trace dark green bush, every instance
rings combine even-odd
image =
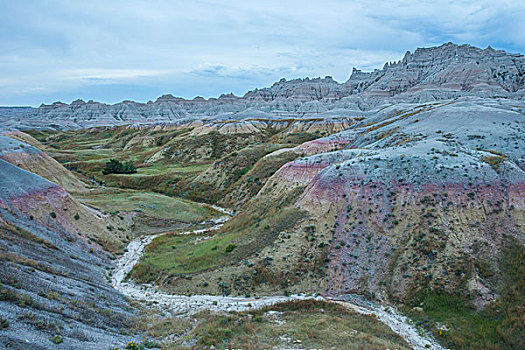
[[[59,344],[63,342],[63,340],[62,336],[58,335],[56,335],[49,339],[54,343],[57,344]]]
[[[113,174],[128,174],[137,173],[136,168],[132,161],[129,161],[122,163],[118,160],[114,159],[110,159],[110,161],[106,162],[105,168],[101,171],[104,175]]]
[[[226,247],[225,252],[228,253],[232,252],[236,247],[236,245],[232,243],[231,243]]]

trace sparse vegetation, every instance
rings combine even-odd
[[[59,344],[63,342],[63,340],[62,336],[58,335],[56,335],[49,339],[55,344]]]
[[[495,156],[485,156],[481,158],[481,160],[489,164],[494,170],[498,172],[500,170],[500,166],[506,159],[506,157],[497,155]]]
[[[132,350],[144,350],[144,346],[143,346],[138,343],[131,341],[127,343],[125,349]]]
[[[8,320],[7,320],[4,318],[0,318],[0,329],[5,329],[9,328],[9,324]]]
[[[208,349],[212,347],[220,349],[229,348],[249,349],[288,348],[300,347],[305,348],[367,349],[376,348],[386,348],[407,349],[411,348],[400,337],[396,335],[386,326],[371,316],[360,315],[334,304],[310,300],[304,300],[279,304],[250,312],[219,314],[207,312],[200,313],[197,317],[199,321],[196,328],[187,336],[196,340],[196,349]],[[185,348],[182,342],[175,341],[166,343],[166,350]]]

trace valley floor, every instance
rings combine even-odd
[[[304,325],[295,324],[297,315],[289,321],[290,315],[281,320],[283,312],[275,310],[293,308],[297,313],[318,311],[313,315],[314,328],[323,322],[317,319],[324,309],[335,311],[336,305],[344,307],[337,312],[337,316],[342,322],[349,311],[355,319],[361,318],[357,314],[372,317],[369,319],[363,318],[362,322],[382,322],[402,338],[412,348],[417,350],[430,349],[443,349],[440,345],[423,332],[417,329],[406,318],[391,308],[387,308],[368,302],[363,302],[359,305],[346,301],[333,301],[318,295],[261,296],[257,297],[242,297],[207,295],[176,295],[164,293],[151,284],[139,284],[127,279],[129,273],[142,257],[145,247],[161,234],[138,237],[129,243],[125,254],[118,260],[111,279],[114,288],[131,299],[160,308],[168,315],[197,315],[202,318],[206,311],[215,313],[205,317],[203,323],[208,327],[207,323],[216,321],[222,317],[231,318],[222,326],[237,328],[217,335],[219,339],[198,338],[200,342],[212,342],[208,345],[217,345],[216,341],[226,341],[232,346],[236,347],[245,342],[240,348],[263,348],[267,346],[301,348],[305,346],[333,347],[335,343],[350,348],[354,348],[383,346],[404,349],[405,345],[386,342],[380,346],[382,336],[376,339],[376,333],[364,336],[363,331],[359,332],[350,327],[329,325],[334,328],[332,332],[342,331],[342,336],[331,334],[328,339],[311,334],[328,331],[323,328],[303,334],[299,333]],[[254,321],[252,313],[270,317],[270,323],[276,323],[270,330],[265,330],[268,334],[255,336],[253,326],[251,333],[246,331]],[[208,228],[178,233],[176,235],[188,235],[195,236],[195,240],[206,239],[208,233],[221,227],[228,218],[228,216],[216,220],[216,225]],[[240,330],[233,323],[244,322],[244,330]],[[263,321],[257,321],[260,328]],[[223,213],[228,211],[218,209]],[[299,323],[305,323],[304,319]],[[259,342],[255,346],[254,341]],[[204,327],[201,323],[199,327]]]

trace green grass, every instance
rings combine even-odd
[[[134,176],[147,175],[163,175],[167,173],[181,174],[188,173],[201,172],[205,170],[209,167],[210,163],[198,164],[179,165],[163,162],[165,163],[155,163],[150,166],[139,167],[137,174]]]
[[[154,218],[167,219],[196,223],[215,217],[220,216],[220,214],[212,209],[187,200],[167,196],[155,193],[121,189],[119,190],[115,189],[97,193],[91,193],[87,195],[83,195],[79,199],[86,204],[106,212],[112,212],[116,210],[125,211],[137,211]]]
[[[150,282],[160,279],[166,275],[181,273],[196,273],[214,268],[214,267],[229,264],[233,261],[239,261],[249,256],[264,247],[272,244],[279,233],[292,227],[303,218],[304,213],[296,208],[291,207],[277,209],[269,203],[260,203],[254,206],[255,210],[236,216],[211,238],[195,244],[195,236],[164,235],[155,239],[146,248],[144,256],[131,272],[131,277],[137,281]],[[288,206],[292,200],[286,197],[280,201]],[[232,244],[236,245],[234,249],[229,248]],[[290,195],[295,198],[297,192]]]
[[[411,317],[433,333],[439,341],[448,347],[466,349],[525,349],[525,249],[520,243],[513,239],[508,239],[503,248],[503,256],[501,270],[502,274],[501,297],[496,301],[489,304],[480,310],[473,309],[469,299],[457,295],[443,294],[421,294],[414,299],[414,304],[422,307],[423,313],[416,312],[412,310],[406,310]],[[446,325],[447,331],[440,331],[437,324]]]
[[[151,281],[158,277],[159,271],[167,274],[178,273],[190,273],[199,272],[210,268],[218,263],[226,254],[226,248],[237,236],[232,234],[214,236],[210,239],[195,244],[195,236],[164,235],[155,239],[146,249],[143,260],[134,268],[132,277],[140,276],[140,280]]]
[[[415,313],[411,315],[413,319],[432,331],[439,341],[452,348],[491,349],[491,344],[495,344],[497,337],[496,329],[500,321],[492,317],[488,314],[477,311],[468,305],[462,297],[458,296],[457,295],[428,295],[421,298],[421,304],[424,311],[422,314]],[[447,330],[440,330],[436,323],[446,326]]]
[[[280,348],[333,349],[397,349],[402,350],[410,348],[404,340],[392,332],[390,328],[371,316],[361,315],[348,310],[339,305],[319,301],[307,300],[283,303],[253,311],[240,313],[215,314],[204,312],[197,315],[198,323],[194,330],[180,340],[192,339],[196,341],[195,349],[208,349],[213,346],[217,349],[259,349]],[[170,344],[166,344],[166,349],[185,349],[179,340]]]
[[[80,130],[58,131],[27,131],[48,147],[47,152],[60,162],[86,179],[93,179],[109,187],[113,187],[152,191],[172,196],[183,197],[195,201],[216,202],[222,200],[230,206],[236,197],[240,199],[238,203],[244,203],[258,191],[270,175],[265,172],[274,171],[277,164],[268,161],[263,168],[264,176],[259,176],[258,172],[254,172],[255,177],[247,175],[253,167],[262,170],[257,164],[266,154],[284,147],[292,147],[303,142],[320,136],[320,133],[298,133],[288,134],[279,129],[268,128],[258,133],[224,135],[214,132],[199,136],[193,136],[188,133],[189,129],[155,130],[155,128],[133,128],[123,126],[119,127],[103,127]],[[122,162],[131,161],[137,166],[137,173],[121,175],[101,175],[106,162],[113,158]],[[147,137],[156,140],[151,147],[138,145],[132,149],[124,149],[132,138]],[[160,150],[164,150],[166,157],[154,163],[145,162]],[[225,197],[231,193],[231,198]]]

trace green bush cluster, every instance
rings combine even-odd
[[[105,168],[101,171],[104,175],[113,174],[129,174],[136,173],[137,171],[135,166],[132,161],[128,161],[123,163],[118,160],[114,159],[110,159],[110,161],[106,162]]]

